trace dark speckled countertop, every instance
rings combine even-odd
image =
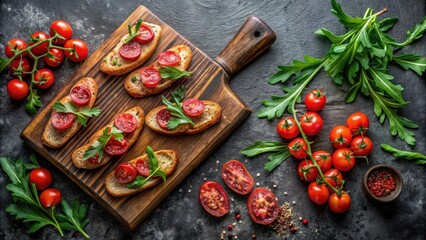
[[[252,223],[246,212],[246,197],[237,196],[228,191],[233,200],[232,211],[239,209],[242,213],[242,223],[235,226],[232,232],[238,235],[238,239],[249,239],[252,233],[256,233],[259,239],[282,239],[287,236],[293,239],[426,239],[425,211],[426,201],[426,169],[408,162],[396,160],[379,149],[379,143],[388,143],[399,148],[409,149],[405,143],[389,135],[387,122],[383,127],[374,115],[371,101],[360,96],[352,105],[343,104],[344,92],[334,83],[322,72],[309,87],[323,87],[327,93],[328,104],[321,114],[325,120],[324,130],[317,139],[316,148],[332,149],[327,140],[332,124],[343,124],[347,116],[354,111],[363,111],[372,119],[369,134],[375,142],[375,149],[370,159],[370,165],[387,162],[401,170],[405,185],[401,197],[388,206],[376,206],[366,199],[361,187],[361,178],[368,166],[366,162],[358,161],[356,168],[345,175],[347,182],[346,189],[351,192],[352,204],[348,213],[340,216],[331,213],[327,206],[315,206],[307,197],[306,184],[301,182],[295,172],[298,162],[291,158],[270,174],[262,168],[267,156],[246,160],[239,151],[256,140],[280,140],[275,131],[276,121],[259,120],[254,113],[214,152],[162,202],[156,210],[132,232],[124,228],[118,221],[50,163],[40,159],[41,165],[52,171],[54,176],[54,186],[61,189],[66,200],[77,197],[82,201],[90,204],[90,224],[85,228],[92,239],[220,239],[220,233],[235,221],[233,213],[218,221],[204,212],[198,203],[197,192],[204,178],[222,182],[219,172],[222,163],[230,159],[238,159],[244,162],[260,186],[279,185],[274,191],[280,202],[296,202],[292,206],[297,218],[301,216],[310,220],[309,226],[302,226],[296,234],[279,237],[271,230]],[[143,4],[213,58],[219,53],[248,15],[256,15],[263,19],[277,34],[277,41],[270,51],[233,78],[230,84],[232,89],[256,112],[261,108],[260,101],[274,94],[280,94],[280,87],[268,85],[266,79],[276,71],[276,65],[289,63],[290,59],[301,58],[306,53],[320,58],[327,50],[328,43],[312,34],[321,26],[341,34],[344,30],[330,13],[330,2],[313,0],[305,1],[280,0],[264,1],[204,1],[198,0],[176,1],[79,0],[73,1],[56,1],[40,0],[26,1],[0,0],[0,28],[1,38],[0,49],[4,50],[4,40],[16,37],[27,38],[29,31],[47,30],[51,22],[56,19],[65,19],[74,27],[74,35],[85,40],[93,52],[139,4]],[[7,95],[5,85],[11,78],[8,73],[1,73],[0,78],[0,155],[15,158],[19,156],[29,157],[31,150],[18,136],[31,118],[24,110],[23,103],[11,101]],[[389,11],[386,16],[398,17],[400,21],[390,34],[399,40],[404,39],[405,31],[416,24],[426,12],[425,0],[342,1],[344,10],[353,15],[362,15],[368,6],[376,10],[388,7]],[[395,82],[405,86],[404,99],[412,102],[400,112],[421,126],[416,132],[417,146],[414,150],[426,153],[426,86],[425,78],[392,66],[390,71],[395,77]],[[12,200],[5,188],[8,181],[0,170],[0,239],[58,239],[59,235],[50,227],[28,236],[25,225],[10,218],[4,210]],[[51,90],[41,92],[43,103],[49,101],[79,66],[66,60],[64,65],[55,71],[57,80]],[[426,36],[419,41],[401,51],[426,55]],[[83,238],[68,232],[66,238]]]

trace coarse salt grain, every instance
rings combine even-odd
[[[257,183],[255,184],[258,186],[261,184]]]
[[[296,201],[293,201],[292,204],[295,205],[296,203]]]
[[[273,187],[274,188],[276,188],[278,186],[274,184]]]
[[[284,195],[287,195],[287,192],[284,192]]]
[[[191,190],[191,189],[189,189],[188,191],[190,194]]]
[[[231,225],[235,226],[237,224],[235,222]]]
[[[259,177],[260,175],[260,173],[258,173],[255,175]]]

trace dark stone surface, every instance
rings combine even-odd
[[[274,94],[281,94],[279,87],[268,85],[266,79],[276,71],[276,65],[289,63],[291,59],[299,59],[306,53],[320,58],[327,50],[330,44],[312,34],[321,26],[341,34],[344,30],[330,13],[330,1],[277,1],[203,1],[199,0],[181,1],[102,1],[98,0],[56,1],[24,1],[2,0],[0,4],[0,31],[3,40],[18,37],[27,38],[29,31],[47,30],[53,20],[62,18],[70,22],[74,29],[74,36],[86,40],[93,52],[139,4],[143,4],[213,58],[219,53],[248,15],[258,15],[275,30],[278,38],[271,51],[245,69],[231,81],[231,87],[255,112],[209,157],[133,232],[127,230],[111,215],[87,195],[76,185],[48,162],[40,159],[41,165],[52,171],[54,176],[54,187],[61,189],[66,199],[76,198],[90,204],[90,224],[85,228],[93,239],[220,239],[220,233],[225,230],[227,225],[237,221],[232,213],[220,220],[214,219],[203,211],[198,203],[197,196],[198,189],[205,178],[223,183],[218,171],[222,163],[230,159],[246,160],[238,151],[257,140],[280,140],[275,131],[276,121],[258,120],[255,113],[261,109],[260,101]],[[340,216],[331,213],[327,206],[315,206],[307,197],[305,184],[300,181],[295,172],[298,162],[291,158],[270,174],[262,169],[267,156],[247,160],[246,166],[261,186],[279,185],[275,191],[280,203],[296,201],[293,212],[310,220],[308,227],[302,226],[293,239],[425,239],[425,198],[426,188],[425,169],[408,162],[396,160],[379,149],[379,143],[389,143],[400,148],[408,149],[407,145],[394,137],[390,136],[388,123],[381,125],[372,110],[372,101],[360,96],[352,105],[343,104],[344,91],[333,83],[325,74],[321,73],[308,88],[323,87],[327,93],[328,104],[321,114],[325,120],[324,130],[316,140],[315,149],[331,150],[327,138],[332,125],[343,124],[347,116],[354,111],[364,111],[370,117],[371,123],[369,134],[375,142],[375,149],[370,159],[370,164],[389,163],[401,170],[405,186],[399,199],[389,206],[377,206],[368,201],[361,188],[361,177],[369,165],[360,159],[355,169],[345,175],[347,182],[346,189],[351,193],[352,205],[348,213]],[[10,77],[8,73],[2,73],[0,93],[0,155],[15,158],[21,155],[27,157],[31,151],[19,137],[21,131],[31,118],[25,111],[21,102],[13,102],[8,98],[5,86]],[[352,15],[362,15],[368,6],[378,10],[388,6],[389,12],[385,15],[401,18],[390,34],[401,41],[406,31],[425,15],[425,0],[363,1],[345,1],[342,7]],[[392,66],[390,71],[395,77],[395,82],[400,83],[405,87],[404,98],[412,103],[401,111],[403,115],[413,120],[421,126],[416,132],[417,146],[415,151],[426,152],[426,137],[425,78]],[[7,215],[4,210],[12,200],[5,188],[8,181],[0,170],[0,239],[58,239],[59,235],[51,228],[44,229],[31,236],[27,235],[25,225]],[[256,233],[259,240],[280,238],[271,230],[252,223],[246,212],[246,197],[237,196],[228,189],[232,201],[232,210],[239,209],[242,213],[242,224],[237,224],[232,232],[237,234],[240,239],[249,239],[252,232]],[[51,90],[41,92],[43,102],[47,102],[61,87],[79,65],[66,61],[62,67],[55,69],[56,82]],[[426,55],[426,37],[400,52]],[[74,238],[73,233],[67,232],[66,238]],[[0,49],[5,49],[2,41]]]

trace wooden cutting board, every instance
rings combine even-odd
[[[133,229],[183,180],[217,147],[241,124],[251,111],[232,91],[229,87],[228,82],[231,76],[238,72],[241,68],[268,49],[274,42],[276,37],[274,32],[262,21],[255,17],[249,17],[234,37],[217,58],[213,60],[143,6],[139,6],[99,48],[81,65],[55,98],[40,111],[21,133],[23,140],[57,167],[118,219],[128,228]],[[177,44],[186,44],[193,50],[193,58],[189,69],[194,74],[189,78],[176,81],[172,87],[162,93],[167,96],[179,85],[184,84],[188,87],[186,96],[212,100],[217,102],[223,107],[223,114],[220,122],[205,132],[197,135],[187,136],[169,137],[158,135],[145,126],[139,139],[127,153],[114,159],[106,165],[96,170],[89,170],[77,169],[71,161],[71,152],[87,142],[92,134],[111,120],[115,114],[135,106],[141,106],[146,113],[153,108],[161,104],[161,93],[141,100],[133,98],[125,91],[123,83],[126,76],[110,76],[99,71],[99,66],[103,58],[114,48],[116,44],[127,31],[127,24],[136,22],[140,17],[144,21],[160,25],[162,29],[162,35],[157,48],[155,52],[146,64],[154,61],[159,53]],[[50,116],[53,103],[69,93],[71,87],[81,78],[86,76],[95,78],[99,86],[98,98],[95,105],[102,109],[101,115],[89,121],[86,128],[82,128],[62,147],[58,149],[52,149],[43,145],[41,139],[43,130]],[[177,151],[180,159],[177,169],[168,179],[166,184],[160,184],[148,190],[133,196],[117,198],[113,197],[106,192],[103,182],[105,176],[115,168],[121,161],[127,161],[143,154],[148,144],[155,150],[166,149],[173,149]]]

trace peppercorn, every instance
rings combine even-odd
[[[256,234],[252,234],[252,239],[256,239]]]
[[[309,222],[308,219],[303,219],[302,223],[304,224],[302,225],[308,225]]]
[[[236,218],[238,221],[241,217],[241,215],[239,214],[238,215],[237,213]]]
[[[296,233],[297,229],[296,227],[291,227],[290,231],[291,231],[292,234]]]
[[[229,226],[228,224],[228,230],[232,230],[233,228],[234,227],[230,224]]]

